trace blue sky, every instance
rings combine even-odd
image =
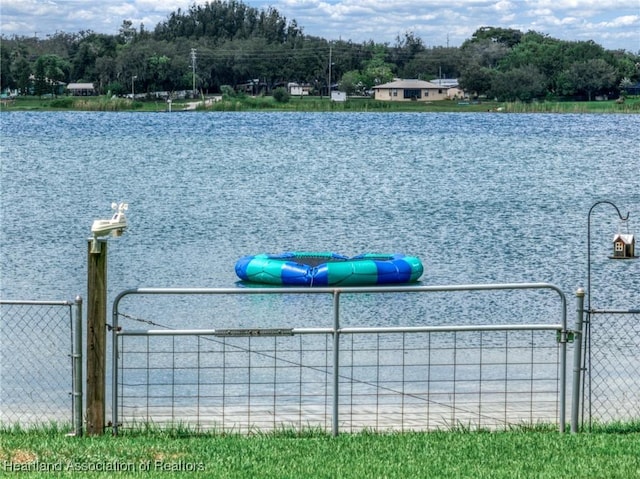
[[[484,26],[511,28],[523,31],[534,30],[562,40],[592,40],[608,49],[623,49],[636,53],[640,52],[640,0],[343,0],[243,0],[243,4],[266,10],[270,5],[289,21],[295,20],[304,33],[332,40],[340,39],[361,42],[372,40],[377,43],[394,43],[396,38],[410,31],[428,46],[458,46],[478,28]],[[178,8],[187,9],[195,0],[0,0],[0,31],[4,36],[25,35],[43,38],[58,31],[70,33],[91,30],[99,33],[116,34],[123,20],[131,20],[137,29],[142,22],[148,31]]]

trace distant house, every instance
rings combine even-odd
[[[73,96],[92,96],[96,94],[96,92],[93,83],[69,83],[66,88],[69,93]]]
[[[423,101],[421,102],[441,100],[447,99],[448,86],[440,85],[426,81],[414,79],[399,79],[388,83],[378,85],[373,88],[375,99],[385,101]]]
[[[448,88],[447,91],[447,97],[450,99],[462,99],[466,97],[467,96],[464,91],[460,88],[459,87],[455,87],[453,88]]]
[[[291,82],[287,84],[288,93],[293,96],[308,96],[312,88],[310,84],[300,84]]]
[[[266,83],[262,82],[258,79],[254,79],[246,82],[247,83],[238,84],[235,88],[236,91],[252,96],[256,96],[264,94],[268,91],[268,87]]]
[[[431,83],[448,88],[458,87],[459,83],[458,79],[450,78],[438,78],[430,80]]]
[[[447,90],[447,97],[450,99],[460,99],[465,98],[465,94],[463,90],[459,86],[458,79],[450,78],[437,78],[430,81],[435,84],[444,88]]]
[[[29,77],[29,83],[27,88],[28,94],[35,95],[38,88],[44,88],[47,91],[41,91],[40,94],[43,95],[63,95],[66,87],[64,82],[51,80],[47,78],[41,79],[37,79],[32,73]],[[41,83],[39,87],[37,85],[37,83]]]

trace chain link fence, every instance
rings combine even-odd
[[[76,406],[82,407],[81,378],[80,360],[81,356],[74,333],[80,333],[74,325],[74,320],[81,320],[81,301],[79,297],[76,301],[0,301],[0,425],[18,425],[25,427],[50,423],[69,424],[81,427],[74,413]]]
[[[587,324],[585,366],[585,394],[583,418],[590,426],[592,422],[604,422],[634,420],[640,418],[640,375],[636,372],[640,371],[640,310],[591,310],[588,316],[590,320]]]
[[[401,429],[441,427],[446,424],[472,424],[482,427],[511,423],[514,410],[525,422],[557,421],[558,370],[556,345],[537,332],[464,332],[374,335],[365,343],[351,343],[356,336],[351,334],[341,357],[340,389],[346,393],[340,407],[347,431],[365,427],[384,427],[391,416]],[[324,428],[329,420],[329,380],[333,345],[325,334],[300,335],[269,338],[198,336],[179,338],[124,335],[120,336],[122,351],[119,413],[130,421],[183,420],[180,401],[189,402],[195,424],[201,427],[213,416],[219,428],[221,417],[237,417],[233,391],[260,409],[264,400],[276,411],[286,412],[284,421],[267,420],[272,427],[289,421],[300,425],[312,418]],[[82,303],[78,301],[0,301],[0,424],[29,426],[54,422],[74,425],[77,432],[82,430]],[[588,313],[584,341],[582,423],[634,420],[640,418],[640,376],[634,373],[640,369],[640,310],[593,310]],[[239,415],[247,415],[246,426],[260,422],[246,403]],[[219,381],[220,363],[208,364],[212,357],[224,358],[221,369],[232,374]],[[307,398],[291,411],[289,400],[294,397]],[[530,357],[521,364],[510,356],[513,350],[518,351],[518,358]],[[417,409],[426,423],[414,424]],[[297,347],[283,346],[283,340],[300,342]],[[525,390],[514,390],[514,384],[530,384]],[[282,391],[274,385],[283,382],[289,386]],[[266,383],[273,385],[272,390],[259,391]],[[417,383],[427,386],[425,390],[413,390]],[[423,412],[436,411],[435,420]],[[531,334],[522,343],[518,335]],[[366,422],[360,414],[369,411]],[[440,380],[435,373],[445,371]],[[461,373],[477,371],[469,377]]]

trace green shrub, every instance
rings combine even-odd
[[[73,98],[69,97],[65,97],[63,98],[57,98],[51,101],[50,103],[50,107],[55,108],[69,108],[73,107],[74,102]]]
[[[273,97],[276,102],[281,103],[285,103],[289,102],[290,98],[290,95],[287,90],[283,87],[277,87],[273,92]]]

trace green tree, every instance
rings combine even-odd
[[[91,32],[82,31],[74,33],[57,32],[53,35],[47,35],[45,39],[38,39],[30,38],[28,42],[27,39],[21,39],[18,41],[28,49],[28,54],[27,58],[31,61],[44,54],[53,54],[58,56],[63,59],[68,60],[72,57],[80,41]]]
[[[500,61],[499,68],[503,71],[507,71],[511,69],[523,67],[527,65],[533,65],[549,79],[548,87],[550,91],[556,90],[557,76],[567,65],[566,60],[566,46],[562,41],[551,38],[536,32],[529,32],[523,36],[522,40]]]
[[[548,92],[554,94],[566,92],[567,88],[566,71],[570,69],[573,64],[592,60],[601,59],[609,61],[613,64],[615,60],[603,48],[592,41],[583,41],[577,42],[554,39],[536,32],[527,32],[522,39],[500,63],[499,68],[503,71],[519,68],[529,65],[535,66],[546,77]],[[561,83],[561,76],[565,77]]]
[[[590,102],[594,94],[603,91],[607,91],[616,88],[616,72],[614,68],[605,61],[601,59],[593,59],[582,62],[575,62],[566,70],[562,73],[561,82],[562,93],[569,95],[578,95],[585,94]]]
[[[494,77],[498,74],[497,70],[485,67],[474,65],[470,65],[462,70],[459,80],[460,87],[469,93],[475,96],[490,94]]]
[[[511,49],[506,45],[489,40],[482,40],[473,42],[464,42],[461,47],[462,53],[462,60],[466,66],[474,66],[490,68],[497,68],[500,64],[510,53]]]
[[[546,78],[547,94],[590,95],[598,91],[618,93],[623,77],[635,82],[640,81],[640,56],[623,50],[609,51],[594,42],[574,42],[562,41],[534,31],[523,33],[517,30],[487,26],[480,28],[459,48],[426,48],[421,39],[411,32],[398,36],[394,45],[376,44],[371,40],[360,44],[342,40],[332,41],[303,34],[295,21],[289,22],[272,7],[261,11],[245,5],[239,0],[214,0],[173,12],[149,33],[141,25],[138,33],[130,20],[125,20],[116,35],[101,35],[88,30],[70,34],[60,33],[43,38],[23,37],[2,38],[0,57],[0,86],[16,85],[26,90],[28,84],[18,72],[35,71],[35,61],[46,55],[55,55],[72,66],[62,68],[66,75],[61,81],[93,81],[101,92],[107,92],[116,83],[129,92],[134,75],[136,91],[191,89],[193,80],[190,51],[197,49],[196,86],[208,92],[217,92],[225,84],[234,86],[253,81],[269,88],[291,81],[313,84],[317,91],[322,91],[328,81],[330,61],[332,84],[339,78],[342,89],[368,88],[390,81],[393,77],[431,79],[439,77],[456,77],[465,89],[481,94],[512,94],[505,84],[510,70],[516,70],[515,76],[531,66]],[[610,86],[577,86],[577,78],[587,75],[573,64],[601,59],[614,69],[615,79]],[[42,92],[49,93],[47,65],[41,63],[37,75]]]
[[[148,59],[155,54],[157,50],[155,47],[157,43],[153,40],[149,41],[134,42],[127,45],[120,49],[116,58],[115,69],[115,77],[108,81],[118,81],[128,85],[130,90],[133,76],[137,77],[135,81],[135,87],[136,91],[147,91],[146,86],[147,82],[150,77],[148,70]]]
[[[272,82],[279,78],[282,66],[277,64],[282,56],[277,44],[269,44],[265,39],[257,37],[249,39],[232,41],[228,40],[221,44],[219,48],[211,51],[212,59],[209,64],[208,79],[209,86],[227,84],[235,86],[256,79],[268,79]]]
[[[96,59],[95,66],[95,79],[94,81],[98,90],[102,92],[112,91],[113,94],[123,94],[119,87],[117,91],[109,85],[116,82],[120,86],[121,82],[116,81],[117,75],[116,76],[117,68],[116,59],[108,56],[104,56]]]
[[[46,93],[50,93],[56,95],[58,91],[58,86],[60,82],[64,82],[67,78],[70,68],[70,64],[58,56],[49,54],[40,56],[36,61],[35,68],[35,95],[42,95]]]
[[[33,94],[40,96],[49,93],[48,83],[48,79],[46,73],[46,64],[44,60],[44,57],[40,57],[36,62],[34,68],[34,73]]]
[[[386,53],[383,48],[378,48],[371,59],[371,60],[365,62],[362,74],[362,80],[366,89],[368,90],[377,85],[386,83],[391,81],[394,76],[393,71],[394,65],[386,62],[384,59]]]
[[[349,95],[360,94],[360,95],[364,94],[364,83],[362,80],[362,76],[359,71],[355,70],[351,70],[344,74],[339,82],[339,90],[345,92]]]
[[[390,62],[394,64],[396,69],[402,71],[406,65],[413,61],[416,56],[425,50],[424,42],[412,32],[405,32],[404,37],[396,36],[396,43],[390,51]]]
[[[11,52],[6,48],[4,44],[0,43],[0,90],[3,90],[15,84],[15,81],[13,77],[13,73],[11,57]]]
[[[79,47],[74,57],[72,64],[72,73],[74,80],[80,81],[89,79],[94,76],[95,64],[97,55],[92,49],[89,43],[82,43]]]
[[[523,34],[521,31],[513,29],[508,29],[497,27],[491,27],[485,26],[478,29],[473,33],[471,39],[467,40],[471,43],[485,43],[488,41],[501,44],[509,48],[513,47],[521,41]]]
[[[419,78],[427,80],[435,78],[458,78],[463,64],[460,48],[437,47],[426,49],[425,50],[416,54],[414,58],[405,65],[404,69],[399,71],[399,76],[403,78]]]
[[[122,96],[128,94],[128,88],[123,85],[122,83],[118,82],[114,82],[105,85],[102,87],[105,93],[111,95]]]
[[[74,81],[96,81],[98,74],[96,70],[96,64],[99,59],[108,58],[112,58],[116,57],[117,47],[116,37],[108,35],[91,33],[80,40],[70,60],[72,65],[71,76]]]
[[[32,68],[30,64],[26,58],[21,56],[12,64],[13,73],[13,77],[16,82],[16,86],[22,95],[27,95],[29,91],[30,77],[32,73]]]
[[[460,86],[467,91],[476,95],[482,95],[490,93],[492,81],[492,78],[496,75],[499,64],[510,53],[510,48],[505,44],[496,42],[490,39],[476,39],[478,40],[464,42],[461,48],[461,59],[463,66],[460,71],[459,82]]]
[[[282,43],[293,37],[303,35],[295,22],[289,23],[277,10],[272,7],[259,11],[255,8],[246,6],[242,2],[234,0],[223,1],[215,0],[199,5],[192,5],[186,12],[180,9],[171,13],[166,21],[156,26],[154,33],[155,39],[171,41],[181,37],[197,40],[207,38],[218,44],[222,43],[227,40],[245,40],[255,36],[264,38],[270,43]]]
[[[171,88],[168,84],[168,80],[170,72],[171,61],[169,57],[165,55],[153,54],[147,60],[147,77],[146,79],[148,87],[150,91],[163,91]]]
[[[527,102],[539,97],[543,97],[546,91],[546,77],[534,65],[527,65],[502,72],[496,72],[491,81],[490,95],[501,101],[513,101],[517,100]]]
[[[131,43],[135,40],[137,36],[137,32],[133,25],[132,21],[128,20],[124,20],[119,30],[118,36],[120,41],[125,44]]]

